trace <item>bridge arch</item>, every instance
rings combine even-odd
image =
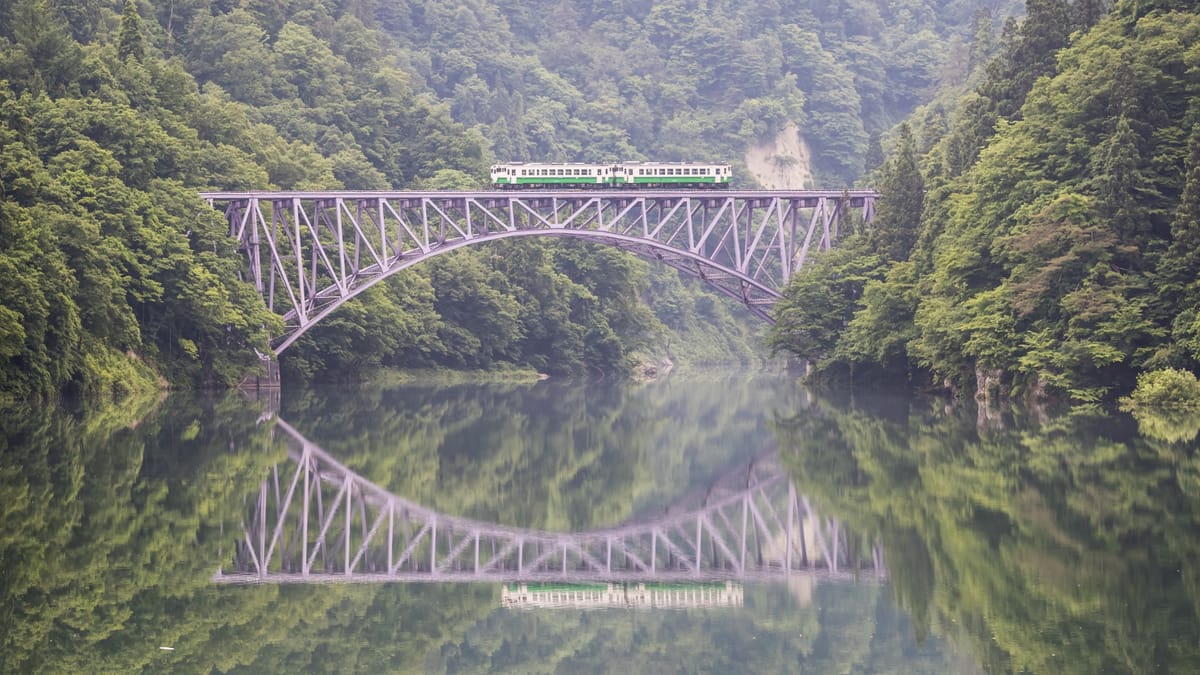
[[[231,231],[247,258],[246,274],[270,309],[284,318],[285,332],[272,340],[277,356],[314,325],[364,290],[397,272],[444,253],[480,243],[526,236],[550,236],[582,239],[618,247],[688,273],[746,306],[758,318],[771,322],[771,310],[791,276],[802,267],[811,248],[828,249],[835,243],[841,221],[855,208],[869,221],[873,216],[876,193],[869,191],[776,191],[771,192],[619,191],[457,192],[343,192],[203,193],[210,204],[223,207]]]
[[[212,580],[219,583],[238,583],[610,582],[614,583],[748,581],[804,576],[836,580],[859,580],[863,575],[887,576],[881,547],[872,547],[869,560],[857,560],[852,554],[851,538],[835,519],[819,515],[806,497],[799,495],[774,456],[759,457],[743,468],[717,478],[695,503],[678,504],[660,515],[584,532],[555,532],[502,525],[444,514],[392,493],[345,466],[278,417],[274,429],[288,447],[288,462],[276,466],[250,503],[230,559],[223,560]]]

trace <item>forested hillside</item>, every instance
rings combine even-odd
[[[876,221],[798,278],[781,309],[773,343],[814,361],[824,377],[869,377],[898,374],[987,397],[1015,394],[1093,401],[1130,391],[1139,372],[1170,367],[1195,371],[1200,365],[1200,336],[1197,244],[1200,228],[1200,14],[1188,2],[1117,2],[1109,14],[1102,2],[1029,1],[1027,19],[1006,29],[1001,55],[987,66],[980,84],[951,105],[916,116],[915,128],[901,127],[878,183],[886,193]]]
[[[733,0],[628,0],[620,2],[565,2],[561,0],[458,0],[434,4],[405,0],[378,6],[379,22],[400,45],[399,53],[429,88],[449,104],[456,120],[479,127],[499,159],[591,160],[596,159],[726,159],[738,166],[749,145],[795,124],[813,146],[816,180],[823,187],[846,186],[861,175],[872,139],[902,119],[942,85],[958,83],[990,49],[993,22],[1019,9],[1018,2],[838,0],[746,3]]]
[[[66,390],[105,395],[152,385],[157,374],[174,383],[229,384],[243,373],[276,325],[247,286],[235,281],[239,260],[216,215],[195,195],[199,189],[327,188],[386,189],[476,187],[494,160],[727,159],[739,167],[748,147],[797,125],[813,149],[814,174],[825,185],[848,185],[869,162],[871,141],[941,84],[959,82],[989,49],[992,19],[973,1],[739,3],[733,2],[503,2],[385,3],[326,0],[211,2],[183,0],[16,0],[0,8],[0,251],[0,395],[13,398]],[[735,308],[665,270],[607,249],[562,243],[526,242],[448,256],[389,280],[338,312],[290,349],[283,365],[292,377],[355,377],[381,366],[530,367],[549,373],[621,372],[649,353],[693,362],[754,359],[755,324]]]

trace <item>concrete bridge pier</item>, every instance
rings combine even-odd
[[[255,350],[259,360],[258,364],[250,368],[237,387],[244,391],[255,391],[278,390],[280,386],[279,364],[276,355],[270,352],[265,354]]]

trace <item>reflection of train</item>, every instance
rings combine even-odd
[[[707,188],[728,188],[731,176],[729,164],[712,163],[663,162],[624,162],[612,164],[561,163],[514,163],[496,164],[491,167],[491,185],[504,189],[561,187],[566,188],[635,187],[662,188],[666,187]]]
[[[721,582],[669,583],[643,582],[621,583],[507,583],[501,586],[501,606],[520,608],[609,608],[613,607],[656,608],[739,607],[743,605],[743,589],[740,583],[725,581]]]

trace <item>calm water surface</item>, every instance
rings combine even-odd
[[[812,395],[781,378],[713,375],[670,379],[650,384],[570,383],[372,386],[285,391],[278,402],[174,394],[163,401],[88,414],[41,409],[4,413],[0,438],[0,672],[83,672],[749,673],[1200,672],[1200,518],[1199,420],[1185,416],[1136,418],[1120,413],[983,412],[910,397]]]

